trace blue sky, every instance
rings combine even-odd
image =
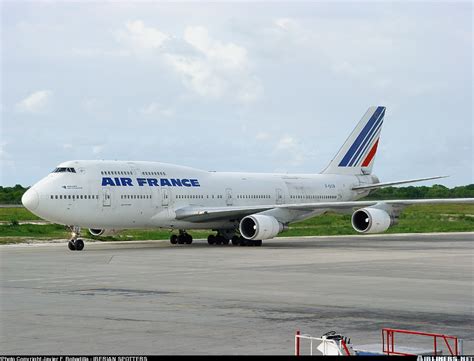
[[[1,185],[30,185],[44,176],[60,162],[72,159],[112,159],[161,161],[220,171],[291,172],[316,173],[324,168],[370,105],[386,105],[387,111],[374,171],[382,181],[446,174],[452,177],[436,182],[451,186],[473,183],[472,56],[472,2],[362,2],[236,3],[62,2],[48,1],[38,2],[2,1],[1,6],[2,17],[1,66],[1,137],[0,141]]]

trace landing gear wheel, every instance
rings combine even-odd
[[[68,243],[68,246],[69,250],[74,251],[76,250],[76,247],[73,241],[74,240],[70,240]]]
[[[84,247],[84,243],[82,239],[78,239],[74,242],[76,250],[81,251]]]
[[[216,238],[215,236],[211,234],[211,235],[208,236],[208,244],[210,245],[214,245],[216,242]]]
[[[170,243],[173,244],[177,244],[178,242],[178,236],[174,234],[170,236]]]
[[[191,235],[187,234],[186,233],[185,242],[187,244],[191,244],[193,241],[193,237]]]
[[[177,243],[180,244],[184,244],[185,242],[185,236],[180,234],[177,238]]]
[[[71,232],[71,238],[68,243],[68,247],[70,251],[78,250],[82,250],[84,247],[84,243],[81,238],[79,240],[81,228],[77,226],[68,226]]]
[[[261,247],[262,245],[262,240],[255,240],[254,242],[254,246]]]
[[[223,238],[222,243],[224,245],[229,245],[230,241],[229,239]]]
[[[241,239],[241,238],[237,236],[233,236],[232,239],[232,244],[233,246],[237,246],[240,245]]]

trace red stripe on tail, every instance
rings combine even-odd
[[[365,159],[361,166],[363,167],[367,167],[371,162],[376,153],[378,145],[379,139],[377,139],[376,143],[375,143]]]

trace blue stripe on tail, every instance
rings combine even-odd
[[[382,112],[384,112],[385,107],[378,107],[374,113],[369,120],[366,125],[361,132],[352,145],[339,164],[340,167],[344,167],[348,165],[350,160],[352,159],[354,155],[359,149],[362,145],[361,144],[366,137],[371,138],[370,137],[376,129],[375,124]],[[368,135],[369,131],[371,133]]]
[[[372,129],[370,131],[357,151],[349,163],[349,166],[354,166],[357,164],[357,160],[362,156],[373,138],[382,125],[385,111],[384,109],[380,114]]]

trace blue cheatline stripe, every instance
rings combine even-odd
[[[377,129],[373,134],[371,138],[364,148],[364,149],[360,154],[358,158],[354,163],[354,166],[360,166],[360,165],[365,157],[370,148],[372,147],[368,147],[375,143],[373,142],[374,138],[377,138],[380,133],[380,129],[382,125],[382,123],[380,123],[377,128]]]
[[[370,139],[372,139],[375,134],[381,125],[382,125],[384,116],[385,110],[380,113],[380,114],[372,129],[370,131],[361,145],[353,157],[349,164],[349,166],[354,166],[356,163],[356,159],[360,158],[358,157],[363,154],[363,150],[366,149],[367,144],[370,143]]]
[[[354,154],[367,134],[373,126],[380,114],[382,112],[384,108],[382,107],[377,107],[377,108],[374,113],[369,120],[366,125],[363,129],[350,148],[341,161],[339,165],[340,166],[347,166],[347,165]]]

